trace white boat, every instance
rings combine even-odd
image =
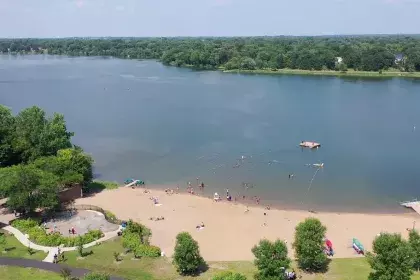
[[[312,165],[315,167],[322,168],[323,168],[324,164],[325,163],[317,163]]]

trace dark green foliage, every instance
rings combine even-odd
[[[182,275],[194,275],[198,273],[201,267],[205,266],[205,261],[200,255],[198,243],[192,238],[190,234],[186,232],[182,232],[177,235],[175,248],[173,258],[174,265],[176,266],[178,272]]]
[[[267,240],[261,240],[258,245],[252,248],[252,252],[256,258],[254,262],[259,272],[255,275],[255,279],[259,280],[274,279],[285,279],[285,269],[289,268],[291,261],[288,257],[288,252],[286,244],[283,241],[277,240],[274,242]]]
[[[298,264],[300,268],[306,271],[313,272],[326,271],[328,264],[328,259],[324,251],[324,239],[326,231],[326,227],[322,225],[318,219],[314,218],[308,218],[296,226],[295,236],[295,240],[293,244],[295,251],[295,256],[297,260]]]
[[[243,275],[239,273],[229,272],[231,271],[224,271],[226,272],[222,272],[213,277],[211,280],[247,280],[247,278]]]
[[[110,279],[109,275],[100,273],[92,272],[88,274],[86,274],[83,278],[83,280],[110,280]]]
[[[0,167],[9,166],[15,163],[16,160],[14,151],[13,150],[13,136],[15,129],[15,120],[12,114],[10,109],[0,104]]]
[[[410,280],[413,273],[413,265],[415,261],[414,253],[409,243],[401,238],[401,235],[397,234],[393,234],[383,233],[376,238],[373,242],[373,253],[368,253],[367,255],[369,264],[371,265],[373,271],[369,275],[369,280]]]
[[[230,70],[235,69],[281,69],[286,68],[312,70],[319,70],[323,69],[336,70],[336,57],[342,57],[344,62],[349,68],[357,70],[377,71],[391,67],[397,68],[403,71],[420,71],[420,40],[419,36],[394,35],[396,36],[345,36],[323,37],[254,37],[232,38],[137,38],[103,39],[0,39],[0,52],[23,53],[47,53],[55,55],[88,56],[110,56],[135,59],[157,59],[168,65],[193,67],[203,69],[214,69],[220,67]],[[404,54],[404,61],[400,63],[395,62],[395,55],[400,53]]]
[[[43,208],[52,209],[58,205],[58,178],[52,174],[38,169],[31,165],[18,165],[13,167],[3,168],[0,169],[0,179],[2,183],[0,187],[0,191],[3,195],[8,196],[7,206],[9,209],[27,213],[33,211],[38,208]]]
[[[41,108],[35,106],[22,110],[15,118],[15,126],[14,149],[19,155],[21,162],[25,162],[32,161],[40,157],[56,155],[59,150],[69,148],[72,146],[70,139],[74,134],[68,131],[64,120],[64,116],[60,114],[54,114],[53,117],[47,117],[45,113]]]
[[[413,251],[414,257],[414,263],[413,268],[418,271],[420,270],[420,235],[417,230],[411,230],[409,234],[409,243]]]
[[[72,147],[70,140],[73,134],[67,131],[63,115],[55,114],[48,118],[43,110],[35,106],[22,110],[17,116],[13,116],[8,108],[0,105],[0,182],[0,197],[8,197],[7,205],[9,209],[24,213],[31,212],[38,208],[50,210],[58,206],[58,192],[67,187],[77,184],[88,184],[92,179],[92,169],[93,159],[78,147]]]
[[[122,244],[124,248],[129,250],[133,252],[136,258],[145,257],[158,257],[161,255],[161,251],[159,247],[149,245],[149,239],[151,235],[150,230],[146,227],[140,224],[136,223],[131,220],[128,221],[126,229],[123,231],[122,240]]]

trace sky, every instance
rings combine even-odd
[[[0,0],[0,37],[18,38],[23,37],[127,37],[208,36],[248,36],[311,35],[372,34],[420,34],[420,0]]]

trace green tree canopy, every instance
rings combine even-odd
[[[70,185],[81,183],[85,185],[91,182],[93,177],[92,167],[93,163],[93,160],[91,156],[85,153],[81,149],[76,147],[77,148],[71,148],[60,150],[58,151],[56,156],[42,157],[35,160],[33,164],[38,168],[43,170],[54,174],[60,178],[60,184],[64,186],[72,186]]]
[[[192,275],[196,274],[205,263],[204,259],[200,255],[198,243],[194,240],[188,232],[181,232],[176,237],[176,243],[173,257],[173,261],[176,267],[178,272],[182,275]]]
[[[22,110],[15,118],[14,150],[20,155],[21,162],[29,162],[43,156],[49,156],[56,155],[59,150],[73,147],[70,140],[73,135],[73,133],[67,131],[66,124],[64,120],[64,116],[60,114],[54,114],[52,118],[47,118],[45,112],[40,108],[35,106]]]
[[[420,270],[420,235],[417,230],[411,230],[409,234],[409,243],[413,251],[414,257],[414,261],[413,268],[418,271]]]
[[[253,247],[252,251],[255,257],[255,261],[254,262],[258,270],[257,274],[255,275],[255,279],[260,280],[264,280],[285,279],[285,270],[289,268],[291,261],[288,257],[288,252],[286,244],[283,241],[277,240],[274,242],[264,239],[259,242],[259,244]]]
[[[397,234],[393,234],[383,233],[376,238],[373,242],[373,253],[368,253],[367,255],[369,264],[371,265],[373,271],[369,275],[369,280],[410,280],[413,273],[413,265],[415,260],[413,251],[409,243],[401,238],[401,235]]]
[[[8,166],[14,163],[13,155],[14,156],[12,143],[13,139],[13,134],[15,130],[15,123],[14,118],[10,109],[0,104],[0,167]]]
[[[8,196],[7,205],[9,209],[18,211],[19,212],[31,212],[38,208],[52,208],[58,205],[58,178],[51,173],[40,170],[31,165],[20,165],[16,166],[10,167],[0,169],[1,192],[4,196]]]
[[[324,239],[326,232],[326,228],[318,219],[314,218],[307,218],[296,226],[295,235],[295,239],[293,246],[295,250],[295,254],[298,263],[300,267],[304,270],[313,272],[326,270],[328,265],[328,259],[324,251]]]

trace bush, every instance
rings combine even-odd
[[[255,279],[259,280],[266,279],[285,279],[285,269],[289,268],[291,261],[288,257],[288,251],[285,242],[278,240],[274,242],[270,242],[269,240],[261,240],[258,245],[252,248],[252,251],[256,259],[254,262],[259,272],[255,275]]]
[[[293,246],[295,250],[295,254],[298,263],[301,269],[308,271],[313,272],[325,271],[328,266],[328,259],[324,251],[324,239],[326,231],[326,227],[322,225],[318,219],[314,218],[308,218],[296,226],[295,236],[295,240]]]
[[[108,221],[114,224],[120,225],[123,222],[117,218],[112,212],[106,210],[104,211],[105,219]]]
[[[222,272],[213,277],[211,280],[246,280],[246,277],[243,275],[239,273],[234,273],[229,271],[225,272],[227,271],[223,272]]]
[[[87,233],[85,235],[73,237],[65,237],[58,233],[53,233],[47,234],[43,228],[39,226],[39,222],[33,219],[19,219],[12,222],[12,226],[29,235],[29,239],[36,244],[46,246],[58,246],[62,244],[66,247],[73,247],[77,245],[80,237],[82,244],[87,244],[99,239],[104,236],[101,230],[91,230]]]
[[[368,280],[410,280],[413,273],[413,265],[415,261],[414,257],[414,253],[409,243],[401,238],[401,235],[397,234],[391,234],[383,233],[376,238],[373,242],[373,253],[368,253],[367,255],[368,261],[373,271],[369,275]]]
[[[127,226],[124,232],[132,233],[136,233],[140,238],[141,245],[142,244],[149,244],[149,240],[151,235],[151,231],[145,226],[141,224],[135,222],[131,220],[129,220],[127,224]]]
[[[414,253],[414,263],[413,268],[418,271],[420,270],[420,236],[418,232],[418,231],[413,229],[413,230],[410,231],[409,236],[409,243]]]
[[[134,255],[136,258],[145,257],[150,257],[154,258],[162,256],[161,255],[161,251],[159,247],[155,246],[140,244],[139,246],[134,249]]]
[[[127,249],[130,249],[132,252],[136,248],[141,245],[141,241],[139,235],[136,233],[128,232],[126,229],[123,233],[122,238],[122,246]]]
[[[205,263],[204,259],[200,255],[198,243],[192,238],[190,234],[186,232],[182,232],[177,235],[176,240],[175,250],[173,258],[173,261],[176,267],[178,272],[183,275],[192,275],[198,272],[199,270]]]

